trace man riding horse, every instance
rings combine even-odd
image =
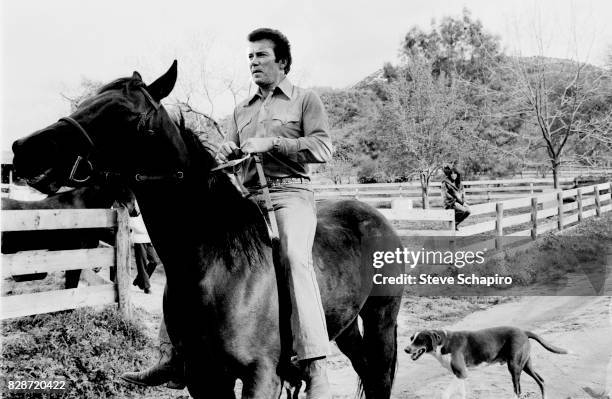
[[[217,156],[220,162],[226,162],[229,156],[239,149],[246,154],[262,154],[263,167],[278,228],[280,243],[280,259],[285,268],[291,301],[291,330],[293,334],[293,349],[301,366],[307,375],[307,394],[309,399],[332,398],[327,378],[325,357],[329,354],[329,343],[324,312],[313,266],[312,251],[317,221],[313,191],[309,187],[309,163],[325,163],[331,158],[332,146],[328,133],[327,118],[322,102],[314,92],[294,86],[287,77],[292,61],[289,41],[280,31],[262,28],[248,34],[248,48],[249,66],[253,81],[258,87],[258,91],[235,108],[230,131]],[[159,385],[166,382],[180,380],[180,359],[173,349],[162,324],[160,331],[160,347],[162,356],[158,364],[143,372],[127,373],[121,377],[127,381],[143,385]],[[241,181],[257,202],[264,203],[262,188],[257,175],[255,159],[245,160],[241,170]]]

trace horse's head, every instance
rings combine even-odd
[[[188,161],[187,150],[176,125],[160,103],[173,89],[177,76],[177,64],[175,60],[169,70],[149,86],[144,83],[139,73],[135,72],[132,77],[118,79],[104,86],[93,96],[82,102],[73,114],[55,123],[13,143],[15,173],[26,179],[31,186],[45,193],[53,193],[63,186],[76,186],[89,184],[96,175],[118,175],[125,179],[136,180],[150,176],[175,176],[180,179]]]

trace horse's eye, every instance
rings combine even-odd
[[[155,131],[151,129],[149,129],[145,131],[145,134],[149,137],[153,136],[155,135]]]

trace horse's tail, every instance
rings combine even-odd
[[[398,353],[397,326],[397,322],[394,329],[394,345],[395,347],[393,353],[393,357],[392,362],[393,372],[391,375],[391,385],[392,387],[397,373],[398,366],[397,361]]]
[[[397,371],[398,367],[397,360],[397,324],[394,329],[394,337],[395,347],[393,352],[393,356],[391,360],[391,365],[393,372],[390,377],[390,385],[393,386],[394,381]],[[358,383],[356,395],[356,399],[365,399],[365,391],[364,387],[363,382],[358,374]]]
[[[362,380],[361,380],[358,375],[358,383],[356,395],[356,399],[361,399],[365,398],[365,392]]]

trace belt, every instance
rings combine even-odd
[[[293,177],[277,178],[273,178],[267,177],[266,179],[269,187],[292,184],[310,184],[310,178]]]
[[[308,178],[295,177],[273,178],[266,176],[266,179],[268,187],[276,187],[284,185],[297,184],[310,184],[310,179]],[[249,190],[260,190],[262,189],[261,185],[255,183],[255,184],[246,185],[245,187]]]

